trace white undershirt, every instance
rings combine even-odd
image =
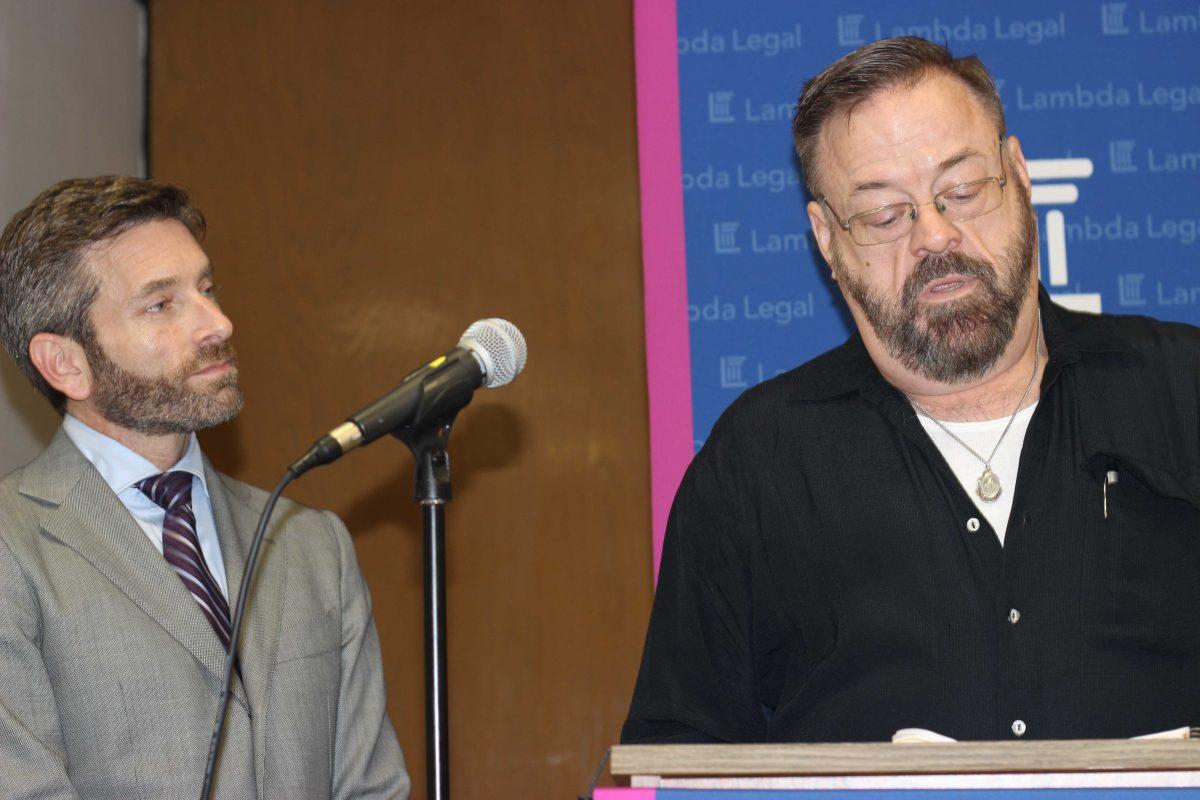
[[[991,461],[991,470],[999,478],[1002,489],[1000,496],[992,502],[983,501],[976,493],[976,484],[984,468],[983,463],[952,438],[935,423],[923,414],[917,412],[917,417],[971,499],[991,525],[1003,546],[1012,505],[1023,440],[1037,403],[1019,411]],[[941,422],[984,459],[990,454],[1009,421],[1007,416],[1000,419],[977,422]]]

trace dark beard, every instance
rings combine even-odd
[[[889,302],[846,268],[838,250],[834,249],[831,267],[844,292],[859,304],[876,334],[891,355],[909,371],[930,380],[952,385],[980,378],[997,362],[1012,338],[1022,305],[1028,292],[1035,262],[1035,220],[1025,192],[1021,192],[1024,212],[1019,230],[1001,257],[1002,276],[988,261],[956,252],[928,256],[920,261],[905,282],[898,305]],[[974,292],[960,300],[924,307],[916,299],[930,282],[954,273],[978,279],[980,285]]]
[[[112,424],[148,435],[191,433],[221,424],[235,418],[245,402],[239,386],[235,351],[230,342],[201,347],[173,376],[146,378],[134,374],[112,361],[97,343],[86,344],[85,349],[93,375],[92,399],[100,413]],[[188,376],[215,363],[229,360],[235,368],[223,375],[205,392],[197,392],[187,385]]]

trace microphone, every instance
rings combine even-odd
[[[455,348],[413,371],[392,391],[359,411],[316,441],[305,455],[288,468],[296,477],[314,467],[330,463],[351,450],[403,427],[419,428],[460,410],[471,401],[474,389],[499,387],[509,383],[524,369],[528,350],[524,338],[516,325],[501,319],[492,318],[475,322],[466,330]]]

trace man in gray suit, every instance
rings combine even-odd
[[[217,303],[213,271],[201,247],[204,219],[178,187],[139,178],[109,177],[60,182],[15,216],[0,238],[0,337],[23,372],[64,416],[63,426],[42,456],[0,481],[0,798],[193,798],[199,796],[228,644],[230,608],[236,608],[248,545],[267,494],[216,472],[200,451],[194,432],[231,420],[242,405],[230,322]],[[243,633],[215,786],[219,798],[407,798],[409,777],[386,708],[379,644],[368,597],[346,529],[335,516],[281,501],[264,545]]]

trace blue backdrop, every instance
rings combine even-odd
[[[1018,0],[996,4],[918,0],[888,4],[858,0],[834,3],[701,0],[678,0],[680,104],[695,443],[698,448],[723,409],[745,388],[788,369],[844,341],[851,323],[811,236],[790,135],[790,117],[803,82],[837,58],[871,40],[909,33],[947,44],[956,55],[977,54],[996,78],[1011,132],[1019,137],[1030,166],[1041,239],[1041,279],[1064,306],[1200,323],[1200,4],[1195,1],[1081,2]]]

